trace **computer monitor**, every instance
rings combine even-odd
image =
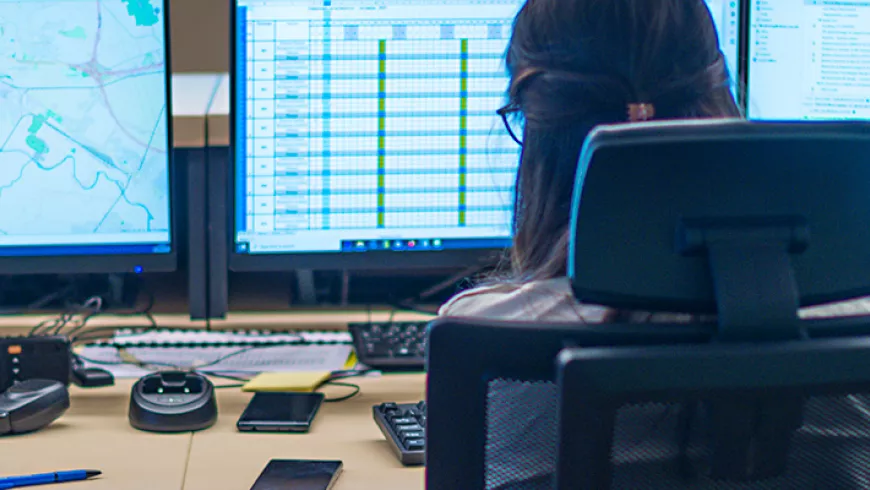
[[[232,212],[230,267],[235,270],[267,270],[301,268],[374,268],[429,266],[465,266],[510,246],[513,188],[520,149],[507,133],[495,111],[504,104],[508,81],[503,60],[514,18],[524,1],[516,0],[234,0],[233,89],[234,172],[231,180]],[[737,70],[739,5],[736,0],[710,0],[711,10],[722,35],[722,45],[734,74]]]
[[[752,0],[749,5],[747,96],[749,118],[763,120],[801,120],[870,119],[870,33],[870,0],[837,1],[823,0]]]
[[[33,273],[102,273],[175,270],[176,256],[172,239],[172,220],[170,210],[170,120],[166,6],[162,0],[102,2],[69,0],[0,0],[0,274]]]
[[[726,65],[732,80],[732,89],[736,98],[740,92],[740,84],[738,83],[740,72],[739,68],[741,37],[742,33],[741,24],[741,6],[744,0],[706,0],[718,32],[720,48],[726,60]]]

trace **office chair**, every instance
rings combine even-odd
[[[680,324],[547,325],[531,323],[500,323],[467,319],[438,319],[430,327],[428,361],[427,489],[507,489],[708,488],[717,490],[771,488],[862,488],[857,482],[870,482],[870,402],[870,361],[870,318],[799,321],[797,308],[870,294],[870,208],[866,203],[870,182],[870,130],[864,124],[790,124],[694,121],[599,128],[587,139],[578,166],[568,270],[577,300],[626,310],[677,311],[715,317],[715,321]],[[499,439],[512,429],[498,410],[524,410],[535,418],[535,401],[559,405],[554,417],[538,420],[542,441],[526,441],[530,446],[553,445],[541,458],[539,470],[507,467]],[[839,437],[858,449],[847,454],[824,450],[844,448],[828,441]],[[837,395],[830,405],[805,396],[824,393]],[[520,386],[521,397],[500,397]],[[788,471],[801,464],[800,476]],[[810,440],[820,445],[794,446]]]

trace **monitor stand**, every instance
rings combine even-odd
[[[296,275],[297,289],[298,297],[294,299],[296,303],[307,305],[313,305],[317,303],[317,298],[314,275],[314,271],[309,269],[300,269],[295,271]]]

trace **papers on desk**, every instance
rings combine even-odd
[[[203,371],[245,377],[262,372],[335,371],[346,369],[351,355],[350,335],[346,332],[296,332],[273,334],[258,332],[215,332],[168,330],[118,332],[112,339],[85,346],[77,351],[86,367],[98,367],[109,370],[116,378],[137,378],[159,369],[184,368],[199,368]],[[148,368],[140,367],[136,364],[146,364]]]
[[[336,344],[341,343],[350,344],[352,340],[349,332],[344,331],[328,332],[308,331],[275,333],[262,331],[208,331],[159,329],[155,330],[145,329],[136,330],[126,329],[118,331],[108,343],[120,346],[143,346],[147,344],[165,345],[182,344],[204,345],[227,344],[249,345],[268,344],[288,344],[292,343],[307,344]]]

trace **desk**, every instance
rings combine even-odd
[[[86,391],[71,387],[71,408],[63,417],[42,431],[0,439],[0,475],[39,473],[69,469],[100,469],[105,477],[95,481],[72,483],[57,486],[57,490],[175,490],[181,490],[192,437],[189,433],[166,435],[138,432],[127,423],[127,412],[132,381],[121,381],[120,386]]]
[[[252,395],[234,390],[218,390],[219,420],[212,428],[200,432],[168,435],[141,432],[129,427],[126,417],[132,380],[125,380],[111,388],[88,390],[71,388],[72,406],[69,412],[49,428],[33,434],[0,439],[0,461],[4,462],[0,475],[42,472],[62,469],[87,468],[101,469],[104,474],[99,480],[66,484],[59,490],[247,490],[271,458],[339,459],[344,461],[345,470],[335,490],[410,490],[423,488],[423,468],[402,468],[372,419],[371,406],[387,401],[410,402],[424,398],[424,375],[394,375],[377,378],[362,378],[356,381],[362,390],[355,398],[335,404],[324,404],[309,434],[238,433],[234,425]],[[347,388],[333,387],[326,395],[340,395]]]
[[[334,490],[399,490],[423,488],[423,468],[403,468],[372,419],[371,406],[387,401],[418,401],[424,397],[423,375],[391,375],[380,378],[370,378],[353,381],[361,386],[360,394],[345,402],[323,404],[309,434],[289,434],[237,433],[235,423],[251,396],[237,391],[219,393],[220,420],[212,429],[196,434],[193,439],[184,490],[248,489],[270,459],[338,459],[344,461],[344,472]],[[346,393],[347,388],[330,388],[326,395]]]
[[[172,76],[173,145],[176,148],[202,148],[206,146],[206,116],[215,94],[221,77],[217,74],[177,74]]]

